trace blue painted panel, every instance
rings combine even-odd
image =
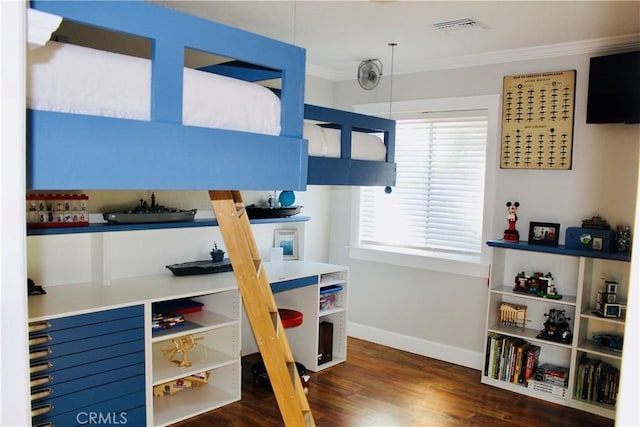
[[[319,121],[327,123],[329,127],[341,129],[344,131],[341,136],[341,149],[345,146],[350,139],[350,134],[351,130],[372,133],[384,133],[384,142],[387,148],[387,162],[394,162],[395,156],[395,121],[393,120],[346,111],[308,104],[306,104],[304,114],[306,119]],[[343,153],[342,158],[350,158]]]
[[[558,247],[539,245],[531,245],[524,241],[513,242],[502,240],[491,240],[487,241],[487,246],[502,248],[527,251],[579,257],[606,259],[629,262],[631,259],[631,254],[627,253],[611,252],[586,251],[574,249],[568,249],[563,245],[559,245]]]
[[[98,311],[85,314],[62,317],[48,320],[51,325],[51,327],[46,330],[46,333],[62,329],[73,328],[83,325],[86,325],[96,323],[107,322],[118,319],[138,317],[141,322],[143,322],[142,317],[144,314],[142,305],[136,305],[127,307]]]
[[[340,185],[363,186],[395,186],[396,180],[396,164],[394,163],[332,158],[316,157],[309,157],[308,179],[307,181],[308,185]]]
[[[289,280],[272,283],[270,285],[273,293],[294,289],[317,284],[318,280],[317,276],[311,276]]]
[[[51,384],[55,384],[99,374],[103,372],[107,372],[131,365],[135,365],[140,363],[144,363],[144,352],[128,353],[123,355],[112,357],[105,359],[92,361],[84,364],[80,367],[72,366],[65,369],[57,369],[52,368],[53,372],[45,371],[42,373],[53,377]]]
[[[151,121],[163,121],[177,123],[182,123],[183,79],[184,47],[178,43],[173,39],[160,39],[153,42],[153,57],[151,79]]]
[[[387,119],[307,104],[305,108],[305,118],[325,122],[327,127],[341,129],[341,159],[309,157],[307,185],[341,185],[364,186],[394,186],[396,182],[395,145],[395,121]],[[383,133],[387,152],[386,162],[377,161],[351,160],[351,131],[375,133]]]
[[[281,78],[281,72],[277,70],[267,69],[238,61],[229,62],[202,67],[198,68],[198,70],[212,73],[246,81],[254,82]]]
[[[193,221],[181,222],[156,223],[142,224],[118,224],[96,223],[88,226],[30,229],[27,230],[27,235],[48,235],[65,234],[124,231],[165,229],[219,226],[217,220],[213,219],[198,219]],[[296,216],[280,218],[254,219],[249,220],[251,224],[285,223],[296,222],[305,222],[310,220],[309,216],[296,215]]]
[[[181,189],[202,190],[232,189],[243,190],[271,190],[275,188],[302,190],[306,187],[308,149],[306,140],[173,124],[28,110],[27,156],[27,188],[32,189],[156,189],[177,190]]]

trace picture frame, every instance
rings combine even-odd
[[[274,247],[281,247],[283,250],[283,259],[288,260],[294,260],[298,259],[298,246],[297,231],[288,229],[280,229],[274,231]]]
[[[534,245],[540,245],[557,247],[560,233],[560,224],[556,223],[540,222],[530,222],[529,228],[528,243]]]

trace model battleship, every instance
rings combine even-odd
[[[210,252],[211,258],[210,260],[204,260],[187,262],[165,266],[176,276],[194,275],[218,273],[232,271],[233,269],[232,265],[229,259],[224,257],[225,252],[217,247],[217,244],[214,244],[214,249]]]
[[[124,212],[111,212],[103,213],[103,217],[109,224],[127,224],[150,223],[166,222],[193,221],[198,209],[185,210],[174,208],[170,208],[156,204],[155,194],[152,192],[150,205],[142,199],[140,199],[139,205],[132,209]]]

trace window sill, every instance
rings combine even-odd
[[[422,251],[397,249],[393,251],[386,249],[381,249],[370,247],[351,247],[349,251],[349,256],[353,259],[394,265],[461,275],[482,278],[488,278],[489,270],[489,263],[482,262],[475,256],[464,256],[451,254],[448,258],[444,258],[440,253],[438,256],[430,256],[428,252]]]

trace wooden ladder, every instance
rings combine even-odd
[[[295,363],[277,308],[266,273],[261,262],[260,255],[244,206],[240,191],[209,191],[209,195],[242,297],[245,309],[256,339],[273,390],[283,419],[286,426],[316,426],[314,421]]]

